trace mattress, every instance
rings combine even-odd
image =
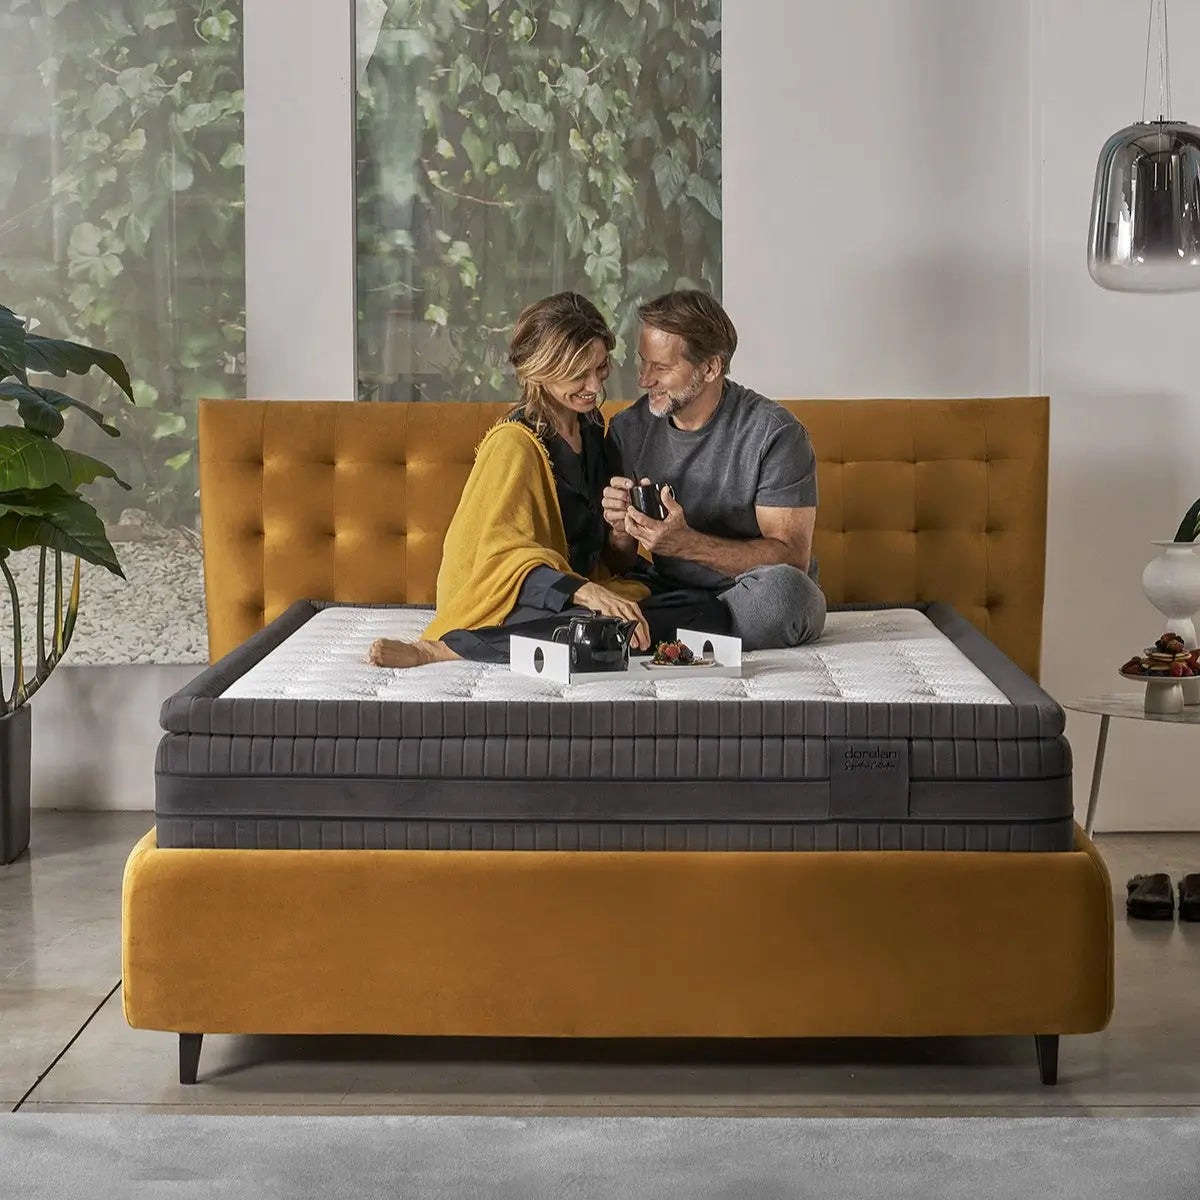
[[[301,601],[165,702],[156,765],[156,820],[159,846],[343,849],[376,848],[491,850],[1069,850],[1072,844],[1071,758],[1061,708],[970,624],[946,605],[835,608],[820,641],[805,647],[746,653],[741,679],[631,672],[564,685],[512,673],[507,667],[458,661],[405,670],[373,668],[364,657],[374,637],[415,637],[430,620],[431,610],[404,606],[350,606]]]

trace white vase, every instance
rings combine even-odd
[[[1160,632],[1173,632],[1181,637],[1187,650],[1197,648],[1197,634],[1194,617],[1200,609],[1200,557],[1195,553],[1196,542],[1153,541],[1162,550],[1144,569],[1142,580],[1143,591],[1149,601],[1166,619]],[[1183,682],[1184,702],[1189,705],[1200,704],[1200,679],[1190,679]]]

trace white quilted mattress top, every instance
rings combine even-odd
[[[416,639],[432,618],[432,609],[378,609],[333,606],[320,611],[221,694],[229,698],[431,701],[506,701],[581,702],[623,700],[812,700],[838,702],[1009,704],[1008,698],[923,614],[911,609],[830,613],[821,639],[805,647],[744,653],[741,678],[705,678],[700,672],[671,676],[633,671],[566,685],[511,672],[507,666],[457,661],[407,669],[379,668],[366,662],[367,647],[378,637]]]

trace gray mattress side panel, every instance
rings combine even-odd
[[[440,738],[532,736],[600,740],[614,737],[661,736],[721,737],[798,736],[872,738],[1012,739],[1057,737],[1065,730],[1065,716],[1058,705],[965,619],[945,604],[838,606],[846,610],[910,607],[926,614],[1013,701],[1009,705],[844,703],[821,701],[694,701],[559,703],[442,701],[423,703],[222,698],[221,692],[328,603],[299,600],[276,619],[167,700],[161,710],[161,725],[170,732],[253,737]]]
[[[1035,709],[1009,705],[929,703],[878,703],[805,700],[561,702],[398,702],[295,699],[209,698],[178,693],[163,704],[162,727],[170,732],[260,736],[422,737],[515,736],[571,737],[576,740],[639,736],[787,736],[973,738],[1055,737],[1064,731],[1061,710],[1042,705]]]
[[[162,776],[326,778],[501,779],[728,780],[790,780],[829,779],[831,756],[838,747],[879,745],[882,741],[770,736],[747,738],[696,735],[620,737],[601,740],[524,736],[494,736],[388,738],[243,736],[168,733],[159,740],[155,769]],[[907,777],[914,779],[1026,779],[1069,775],[1073,763],[1069,745],[1063,736],[1044,739],[918,739],[896,742],[907,759]]]
[[[827,781],[741,781],[735,790],[723,782],[658,782],[641,789],[622,782],[583,779],[565,788],[560,781],[498,780],[303,779],[227,777],[216,787],[212,778],[159,775],[156,779],[157,818],[292,818],[317,821],[399,820],[578,822],[802,822],[846,819],[1013,823],[1071,818],[1073,810],[1071,776],[1023,781],[909,781],[904,793],[869,795],[846,805]]]
[[[538,851],[859,851],[882,850],[1010,852],[1064,852],[1073,848],[1073,824],[1070,819],[1030,824],[955,824],[832,822],[815,824],[601,823],[594,822],[556,823],[480,821],[310,821],[280,818],[158,818],[158,846],[168,848],[197,848],[346,850],[367,849]]]

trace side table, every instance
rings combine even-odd
[[[1061,707],[1077,712],[1101,715],[1101,719],[1096,750],[1085,825],[1085,831],[1089,838],[1092,836],[1110,719],[1115,717],[1184,725],[1200,725],[1200,706],[1185,707],[1181,713],[1173,714],[1147,713],[1144,708],[1143,696],[1139,695],[1109,695],[1065,702]]]

